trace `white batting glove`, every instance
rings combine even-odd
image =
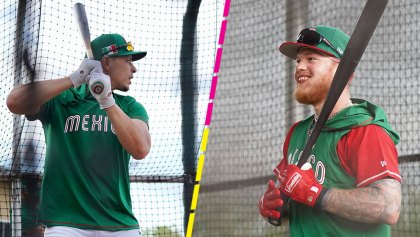
[[[110,77],[101,72],[98,72],[96,69],[87,77],[89,89],[93,96],[95,97],[99,104],[101,109],[109,108],[110,107],[115,104],[115,101],[112,94],[111,83]]]
[[[86,83],[87,81],[87,77],[91,72],[94,68],[100,67],[102,72],[102,69],[100,61],[93,60],[91,59],[85,58],[77,70],[68,76],[72,82],[75,88],[79,87],[81,85]]]

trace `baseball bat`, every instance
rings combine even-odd
[[[332,82],[325,101],[317,121],[305,147],[301,155],[297,166],[302,167],[307,161],[321,131],[338,100],[356,68],[385,9],[388,2],[388,0],[368,0],[350,38],[337,69]],[[284,213],[288,202],[289,198],[282,193],[282,197],[284,204],[280,213]],[[268,218],[270,223],[277,226],[281,225],[281,219]]]
[[[76,3],[74,6],[75,17],[78,24],[80,33],[86,50],[87,57],[90,59],[94,59],[91,45],[90,32],[89,26],[88,22],[84,5],[81,3]],[[98,82],[91,85],[91,91],[97,94],[101,94],[104,89],[104,85],[102,83]]]
[[[86,14],[84,5],[81,3],[76,3],[74,6],[75,17],[78,24],[80,33],[86,50],[87,56],[89,59],[93,59],[93,54],[91,45],[90,34],[89,26]]]

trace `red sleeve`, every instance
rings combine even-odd
[[[369,125],[367,126],[359,127],[352,130],[341,138],[337,145],[337,152],[344,170],[351,176],[355,177],[357,186],[360,187],[368,186],[369,184],[381,179],[388,178],[392,178],[401,182],[401,178],[398,167],[398,156],[396,148],[393,142],[385,130],[381,127],[377,125]]]
[[[279,163],[274,169],[273,172],[277,175],[279,175],[279,173],[285,170],[288,164],[288,148],[291,136],[295,127],[300,123],[298,122],[293,125],[292,126],[289,130],[284,143],[283,146],[283,157]]]

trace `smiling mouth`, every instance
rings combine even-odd
[[[296,80],[298,84],[299,83],[303,83],[310,79],[312,77],[308,76],[298,76]]]

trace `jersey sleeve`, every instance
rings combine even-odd
[[[31,115],[26,115],[27,119],[30,121],[39,120],[43,123],[48,123],[55,112],[57,106],[61,106],[66,105],[77,103],[83,101],[84,97],[79,94],[80,92],[77,91],[73,88],[64,91],[58,95],[54,97],[42,105],[41,105],[40,109],[37,114]],[[77,90],[84,90],[82,87]]]
[[[337,152],[344,170],[351,176],[356,178],[357,187],[364,187],[378,180],[386,178],[392,178],[401,182],[401,178],[398,166],[398,156],[396,148],[392,140],[383,128],[377,125],[371,125],[359,127],[352,130],[341,138],[337,145]]]
[[[57,97],[56,97],[52,99],[40,106],[40,109],[37,114],[31,115],[26,115],[26,118],[30,121],[40,120],[42,122],[47,122],[49,119],[51,115],[54,111],[54,103],[56,103],[57,99]]]
[[[295,127],[299,124],[299,122],[292,125],[292,126],[289,130],[284,143],[283,146],[283,157],[281,160],[273,170],[273,172],[277,175],[278,175],[285,170],[288,164],[288,149],[289,143]]]
[[[146,110],[143,105],[136,101],[134,98],[127,96],[126,99],[128,99],[128,104],[126,113],[128,117],[132,118],[133,119],[138,119],[144,121],[148,126],[149,117]]]

